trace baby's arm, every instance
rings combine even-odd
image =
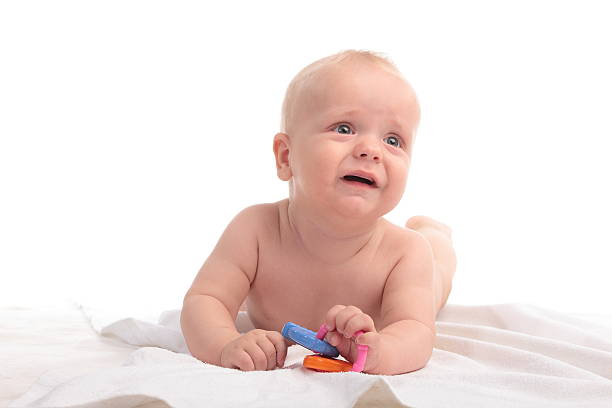
[[[330,331],[325,338],[334,346],[337,347],[341,354],[350,361],[355,361],[357,354],[356,343],[369,346],[364,372],[389,375],[405,373],[423,368],[431,356],[435,334],[434,317],[433,266],[433,255],[425,238],[419,235],[414,235],[401,244],[408,249],[407,254],[401,258],[390,273],[384,289],[381,307],[381,330],[377,331],[372,318],[354,306],[336,305],[329,310],[325,318],[325,323]],[[364,333],[351,340],[357,331],[364,331]]]
[[[379,365],[375,368],[374,372],[393,374],[409,372],[423,368],[431,356],[435,339],[435,319],[433,281],[434,265],[431,249],[425,238],[419,235],[411,237],[405,245],[410,245],[410,249],[405,256],[401,258],[388,277],[383,294],[381,309],[382,324],[383,328],[380,332],[382,339],[380,353]]]
[[[286,346],[280,333],[257,330],[241,335],[236,329],[235,320],[240,307],[247,295],[255,275],[258,257],[258,246],[256,232],[256,223],[260,218],[257,207],[253,206],[241,211],[228,225],[216,246],[202,267],[184,298],[181,316],[181,326],[189,350],[193,356],[203,361],[217,365],[245,370],[260,369],[270,369],[283,360]]]

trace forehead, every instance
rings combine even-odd
[[[326,67],[313,74],[305,84],[300,100],[305,115],[319,117],[354,116],[366,113],[384,117],[398,125],[413,126],[419,117],[419,109],[417,99],[411,87],[399,74],[381,66],[359,64],[355,65]]]

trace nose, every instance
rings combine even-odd
[[[360,141],[356,145],[354,151],[354,156],[359,159],[368,159],[372,160],[376,162],[380,162],[382,154],[380,146],[380,142],[376,137],[368,136],[363,136]]]

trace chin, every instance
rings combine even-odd
[[[383,215],[380,208],[362,197],[354,196],[356,197],[346,197],[342,198],[336,207],[339,214],[343,216],[343,217],[359,219],[367,218],[371,218],[375,219]]]

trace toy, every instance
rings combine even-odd
[[[349,372],[353,371],[353,365],[346,361],[314,354],[316,355],[309,355],[304,358],[303,363],[304,367],[317,371],[324,372]]]
[[[337,357],[339,354],[338,350],[326,341],[322,337],[318,337],[314,332],[308,329],[291,322],[287,322],[280,333],[285,337],[297,343],[310,350],[328,357]]]
[[[283,336],[319,354],[311,355],[305,357],[303,363],[305,367],[318,371],[329,372],[344,372],[348,371],[359,372],[363,371],[367,356],[368,346],[362,345],[358,345],[358,356],[353,365],[345,361],[335,359],[339,354],[338,350],[327,342],[323,340],[328,331],[324,323],[317,333],[291,322],[287,322],[284,326],[281,332]],[[357,331],[354,336],[356,337],[364,333],[363,331]]]

